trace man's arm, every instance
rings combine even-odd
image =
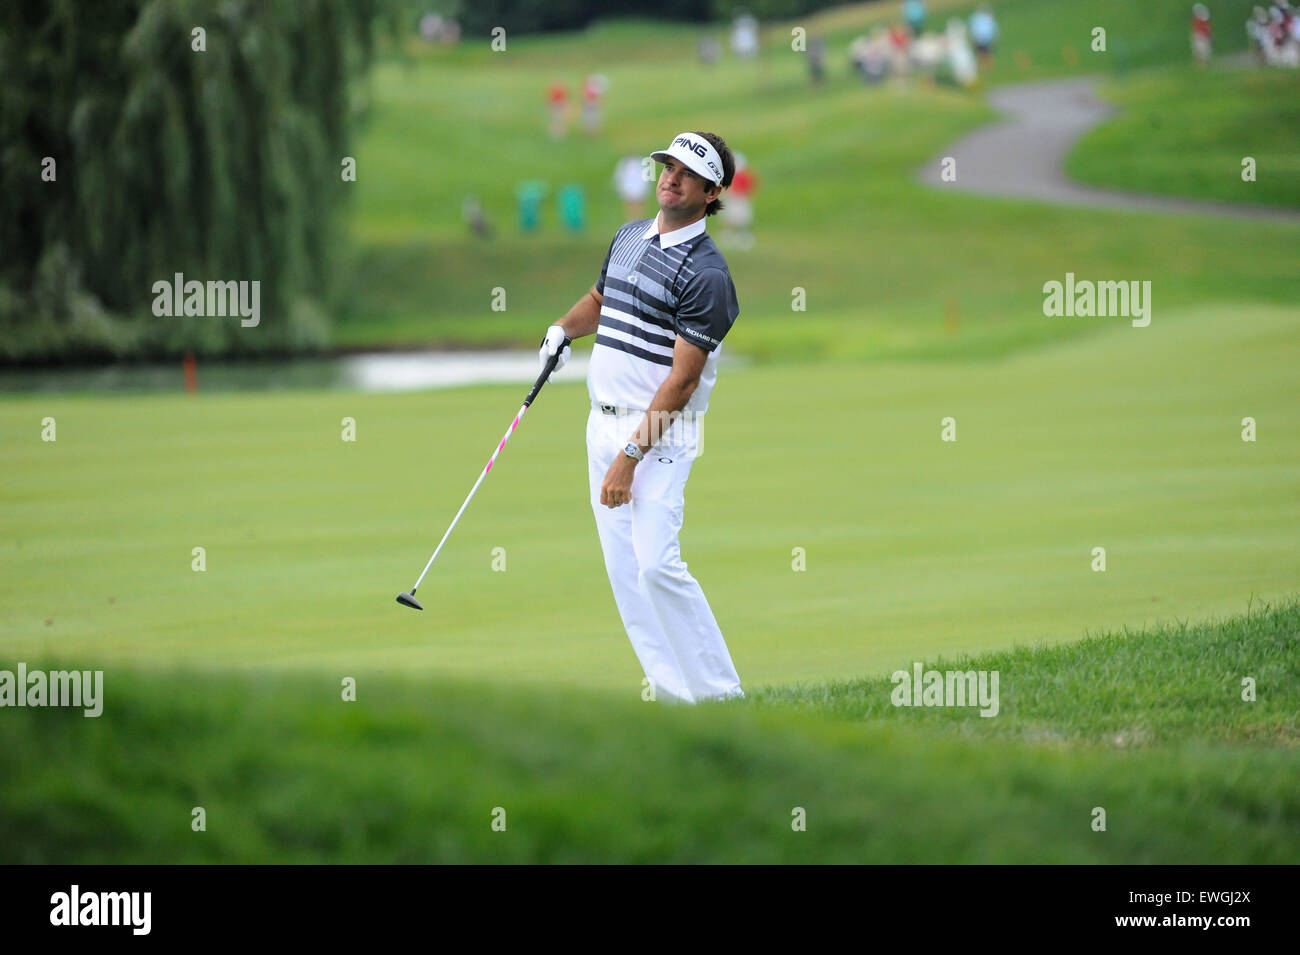
[[[584,336],[594,334],[598,329],[603,296],[594,286],[576,303],[562,319],[555,323],[564,329],[565,335],[574,340]]]
[[[636,433],[629,438],[644,453],[659,442],[671,422],[671,415],[683,409],[697,387],[709,353],[679,336],[674,345],[673,364],[669,375],[657,391]]]
[[[675,343],[673,365],[668,377],[657,391],[637,430],[628,440],[640,448],[643,454],[660,441],[663,432],[670,423],[672,414],[682,409],[696,389],[708,355],[703,349],[679,337]],[[609,507],[617,507],[630,501],[630,490],[637,461],[620,452],[615,457],[602,484],[600,503]]]

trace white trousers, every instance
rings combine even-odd
[[[642,420],[643,412],[607,414],[593,408],[587,426],[591,502],[604,555],[606,569],[622,621],[642,667],[659,701],[693,703],[701,700],[744,695],[731,656],[704,593],[681,559],[678,537],[683,522],[684,489],[699,446],[698,437],[678,423],[667,429],[664,439],[635,467],[630,503],[611,508],[600,503],[601,486],[611,464],[630,440]]]

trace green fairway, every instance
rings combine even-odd
[[[1083,630],[1242,610],[1248,597],[1278,598],[1300,581],[1296,318],[1286,310],[1165,312],[1156,291],[1152,325],[1134,329],[1124,319],[1037,319],[1041,322],[1107,324],[1094,335],[991,363],[938,362],[872,366],[793,364],[723,370],[688,496],[683,553],[709,594],[747,685],[864,675],[925,655],[1076,638]],[[484,387],[401,397],[328,393],[109,399],[71,396],[12,399],[0,404],[0,435],[7,461],[3,548],[9,584],[0,606],[0,653],[15,658],[50,652],[99,660],[251,667],[379,668],[519,683],[557,683],[636,694],[641,676],[613,608],[587,499],[583,387],[549,388],[512,442],[419,593],[429,612],[412,615],[392,602],[413,580],[499,437],[523,388]],[[44,416],[57,419],[58,441],[39,440]],[[1091,571],[1093,547],[1107,548],[1107,571]],[[339,438],[344,416],[356,418],[357,442]],[[957,421],[957,442],[940,441],[940,421]],[[191,550],[206,547],[206,572],[191,571]],[[1257,420],[1258,441],[1240,440],[1245,416]],[[791,570],[796,547],[805,548],[807,571]],[[491,569],[497,547],[504,548],[505,572]]]
[[[1295,601],[1211,626],[1110,637],[1063,652],[1029,652],[963,661],[966,667],[1001,669],[1001,713],[987,720],[971,709],[893,708],[887,681],[853,688],[856,707],[838,690],[756,700],[683,709],[540,690],[517,692],[419,678],[361,677],[355,702],[342,702],[335,678],[108,671],[103,716],[87,720],[76,711],[13,710],[0,723],[0,863],[490,862],[1292,863],[1300,849],[1300,790],[1296,789],[1297,750],[1259,744],[1295,742],[1300,683],[1293,650],[1300,609]],[[1257,677],[1259,699],[1241,701],[1241,675]],[[1100,745],[1059,745],[1109,727]],[[206,830],[191,830],[194,808],[204,809]],[[1106,812],[1104,832],[1093,828],[1098,808]]]
[[[1106,86],[1107,95],[1122,109],[1120,115],[1084,138],[1066,162],[1067,174],[1082,181],[1126,190],[1287,207],[1300,209],[1300,78],[1293,71],[1256,68],[1204,71],[1186,67],[1148,73]],[[1254,181],[1242,180],[1244,157],[1255,159]],[[1298,256],[1287,257],[1294,266]]]

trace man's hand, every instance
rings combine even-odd
[[[553,372],[558,372],[565,364],[571,355],[571,347],[563,344],[566,334],[564,328],[557,324],[553,324],[548,329],[539,350],[539,368],[545,368],[547,361],[563,346]]]
[[[601,504],[612,508],[630,502],[630,490],[637,461],[620,451],[608,470],[601,488]]]

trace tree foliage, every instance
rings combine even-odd
[[[0,360],[14,361],[197,350],[203,352],[283,351],[324,342],[321,301],[327,297],[338,251],[337,225],[348,192],[339,165],[349,152],[350,80],[371,58],[371,25],[383,0],[7,0],[0,8],[0,59],[5,71],[0,113]],[[260,280],[262,321],[256,329],[214,318],[165,319],[151,315],[152,284],[181,272],[188,280]],[[45,156],[56,162],[57,180],[41,181]],[[195,28],[204,30],[204,49],[198,52]]]
[[[467,36],[487,36],[493,27],[502,26],[511,35],[544,31],[581,29],[597,19],[628,15],[692,22],[699,22],[715,19],[728,20],[736,14],[749,12],[764,20],[800,16],[825,8],[842,4],[845,0],[623,0],[613,5],[607,0],[402,0],[411,7],[429,7],[445,10],[460,18]]]

